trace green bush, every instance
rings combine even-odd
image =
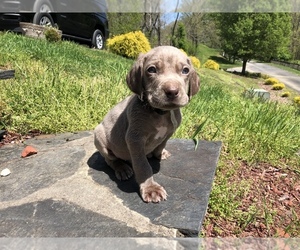
[[[272,85],[280,83],[279,82],[276,78],[270,77],[272,78],[267,78],[264,83],[266,85]]]
[[[58,29],[51,27],[47,28],[46,29],[44,32],[45,37],[47,41],[52,42],[57,42],[61,40],[61,36],[62,36],[61,32]]]
[[[131,58],[133,59],[137,58],[140,53],[144,53],[148,52],[151,48],[150,44],[148,40],[144,34],[140,31],[134,31],[136,32],[131,32],[121,35],[119,35],[107,40],[107,46],[108,50],[116,54],[127,58]]]
[[[286,87],[285,86],[283,83],[282,83],[277,83],[273,85],[272,90],[281,90]]]
[[[199,69],[201,65],[200,60],[194,56],[190,56],[190,61],[191,59],[192,64],[195,68]]]
[[[213,60],[210,59],[206,61],[203,66],[205,68],[216,70],[219,70],[219,64],[217,63]]]

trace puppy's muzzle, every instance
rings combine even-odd
[[[179,87],[177,86],[171,85],[167,85],[163,87],[163,90],[168,100],[174,100],[179,97]]]

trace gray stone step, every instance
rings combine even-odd
[[[41,136],[25,141],[26,145],[31,145],[37,149],[38,153],[27,158],[19,157],[25,145],[7,145],[0,148],[0,171],[5,168],[9,168],[11,172],[10,176],[0,178],[0,237],[164,237],[197,236],[201,229],[201,225],[205,214],[213,181],[221,146],[220,142],[201,141],[196,151],[192,140],[173,139],[168,142],[167,148],[172,154],[171,158],[160,162],[153,159],[149,159],[154,171],[154,177],[157,182],[164,186],[168,193],[168,200],[155,204],[144,203],[139,196],[138,187],[133,178],[127,181],[121,182],[116,179],[113,172],[106,164],[101,156],[94,147],[92,132],[87,131],[74,134],[70,133],[53,136]]]

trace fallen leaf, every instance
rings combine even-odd
[[[277,228],[276,230],[279,237],[288,238],[291,236],[289,234],[285,232],[285,230],[281,228]]]
[[[24,158],[30,156],[34,154],[37,154],[37,151],[34,147],[30,146],[26,146],[22,152],[21,157]]]

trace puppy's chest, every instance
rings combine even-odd
[[[174,133],[177,128],[178,127],[180,122],[176,117],[173,111],[171,111],[169,116],[167,117],[165,117],[156,123],[153,130],[153,139],[157,141],[161,141],[165,140],[166,137],[169,136]]]

